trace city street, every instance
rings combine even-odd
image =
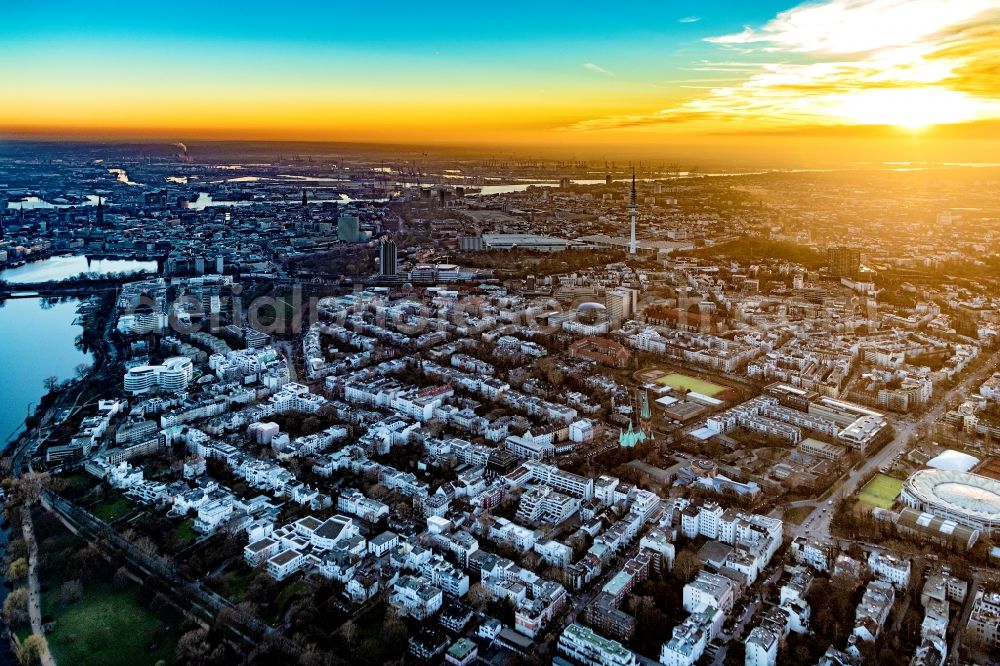
[[[944,415],[952,401],[961,399],[973,391],[996,370],[998,363],[996,359],[991,360],[966,377],[943,396],[936,398],[932,407],[918,418],[906,417],[895,420],[896,434],[892,441],[859,467],[851,471],[830,496],[830,500],[796,502],[792,507],[813,506],[813,512],[791,531],[792,538],[804,536],[827,542],[831,541],[830,524],[838,499],[853,496],[859,489],[859,483],[887,463],[898,454],[905,454],[921,432],[926,432]],[[826,501],[832,501],[834,505],[828,505]]]

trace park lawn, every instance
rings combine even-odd
[[[785,511],[782,517],[783,521],[796,525],[800,525],[813,511],[813,507],[796,507]]]
[[[687,390],[711,397],[726,390],[726,387],[721,386],[702,380],[678,373],[670,373],[657,380],[657,383],[670,387],[676,390]]]
[[[300,592],[306,590],[306,585],[304,581],[300,579],[284,587],[275,599],[275,604],[283,612],[294,597]]]
[[[162,621],[139,601],[137,589],[133,588],[119,592],[107,584],[86,586],[83,598],[67,607],[55,609],[53,626],[47,637],[51,651],[57,663],[87,666],[129,666],[135,664],[154,664],[161,660],[172,664],[177,637],[169,632],[164,633],[155,649],[150,649]]]
[[[60,476],[66,483],[67,490],[75,491],[82,494],[94,487],[97,482],[93,476],[85,472],[75,472]]]
[[[119,495],[115,497],[105,499],[100,502],[93,508],[92,513],[99,519],[109,523],[113,522],[126,515],[133,509],[133,503],[124,496]]]
[[[242,601],[246,595],[249,584],[255,575],[255,571],[248,569],[242,568],[234,571],[227,572],[224,577],[229,598],[238,603]]]
[[[900,495],[903,483],[901,480],[880,473],[868,483],[857,496],[858,500],[871,507],[876,507],[884,509],[890,509],[898,496]]]
[[[173,532],[171,539],[171,544],[176,550],[180,550],[184,548],[194,541],[198,535],[193,528],[193,521],[189,518],[179,523]]]
[[[286,584],[276,597],[272,606],[271,613],[266,614],[264,619],[268,621],[272,626],[276,625],[279,620],[288,608],[297,594],[306,590],[306,585],[303,580],[299,579],[293,582]]]

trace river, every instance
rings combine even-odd
[[[228,207],[241,207],[248,206],[258,203],[264,203],[272,205],[300,205],[300,199],[294,198],[279,201],[261,200],[241,200],[237,201],[221,200],[214,200],[211,195],[205,192],[200,192],[195,200],[188,203],[188,209],[202,210],[206,208],[219,206]],[[341,193],[335,198],[323,198],[309,199],[309,204],[336,203],[344,205],[356,202],[387,202],[388,198],[353,198],[346,194]]]
[[[101,274],[118,273],[157,272],[157,261],[151,261],[110,259],[90,259],[82,255],[65,255],[52,257],[0,272],[0,279],[11,284],[18,284],[57,281],[77,276],[83,273],[97,273]]]
[[[50,304],[40,297],[0,301],[0,366],[4,372],[4,381],[0,383],[0,451],[5,452],[16,435],[22,431],[25,417],[35,409],[46,392],[45,382],[50,376],[62,381],[75,378],[78,365],[92,364],[92,356],[76,348],[76,340],[83,330],[77,322],[77,299]],[[0,273],[0,277],[14,282],[37,282],[49,279],[58,280],[78,274],[84,270],[112,272],[149,268],[155,272],[156,262],[104,261],[87,263],[86,257],[56,257]],[[12,666],[18,662],[6,643],[0,644],[0,666]],[[12,530],[0,528],[0,556],[5,549]],[[0,586],[0,605],[7,596],[7,589]]]
[[[45,394],[44,381],[51,376],[57,377],[60,381],[73,378],[78,365],[91,363],[91,356],[76,348],[75,341],[82,332],[82,326],[75,324],[78,302],[74,300],[47,306],[41,298],[9,299],[0,304],[0,365],[4,370],[4,381],[0,383],[0,447],[6,448],[9,438],[20,430],[27,414],[37,406],[41,397]]]
[[[82,206],[96,206],[100,197],[97,195],[86,195],[85,199],[78,203],[67,203],[62,200],[57,199],[55,203],[44,200],[37,196],[28,196],[16,201],[8,201],[7,206],[8,209],[16,209],[23,208],[24,210],[39,209],[46,209],[67,208],[79,205]]]
[[[82,332],[82,327],[76,323],[78,301],[74,300],[47,306],[42,298],[17,298],[0,302],[0,366],[4,371],[4,381],[0,383],[0,449],[6,448],[9,438],[21,429],[29,408],[33,409],[45,393],[44,384],[47,377],[56,376],[60,381],[73,378],[78,365],[91,362],[91,356],[75,348],[75,340]],[[0,272],[0,279],[12,284],[57,281],[85,273],[107,273],[147,271],[156,274],[156,261],[118,260],[90,260],[78,255],[54,257]]]
[[[0,383],[0,450],[6,451],[12,438],[22,430],[25,417],[36,408],[46,391],[44,384],[47,377],[55,377],[60,381],[75,378],[77,365],[92,363],[92,356],[76,348],[75,341],[83,328],[76,323],[78,301],[74,300],[46,306],[41,298],[8,299],[0,303],[0,366],[4,372],[4,381]],[[0,666],[10,666],[18,663],[5,642],[0,643]],[[9,529],[0,529],[0,557],[5,549],[11,533]],[[8,589],[0,586],[0,604],[7,597]]]

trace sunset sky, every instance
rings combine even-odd
[[[799,4],[784,2],[505,2],[488,11],[482,3],[192,2],[114,6],[40,0],[7,4],[0,27],[0,83],[6,95],[0,107],[0,134],[10,135],[337,140],[563,146],[583,151],[674,146],[696,153],[780,151],[803,154],[847,148],[872,159],[910,158],[999,161],[1000,147],[1000,0],[829,0]]]

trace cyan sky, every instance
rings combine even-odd
[[[642,2],[630,4],[611,2],[506,2],[487,9],[485,3],[345,2],[224,2],[180,0],[176,2],[120,4],[41,0],[37,2],[7,3],[0,32],[4,40],[34,40],[46,37],[118,37],[167,38],[214,42],[227,39],[296,43],[343,43],[355,46],[395,49],[417,46],[445,47],[483,43],[544,45],[560,42],[617,40],[645,36],[673,36],[738,31],[743,25],[763,22],[792,3],[766,2]],[[678,24],[681,19],[698,17],[700,25]]]
[[[4,62],[0,73],[10,77],[21,65],[42,77],[94,66],[93,79],[109,79],[136,67],[197,75],[199,67],[216,75],[222,63],[233,76],[243,77],[242,62],[264,70],[256,73],[267,76],[271,67],[285,75],[296,76],[288,67],[337,80],[350,72],[330,72],[349,63],[360,72],[410,73],[418,70],[428,77],[515,73],[529,78],[558,75],[583,78],[582,64],[591,62],[621,78],[655,81],[685,77],[673,69],[713,53],[702,38],[741,30],[744,25],[764,22],[784,6],[773,2],[755,3],[641,2],[631,5],[615,2],[508,2],[486,10],[484,3],[324,2],[191,2],[114,4],[48,1],[7,3],[0,26],[0,47]]]
[[[82,133],[177,137],[274,138],[583,145],[653,145],[678,139],[726,150],[738,134],[758,149],[771,150],[777,133],[818,134],[876,126],[889,129],[880,136],[913,141],[913,135],[938,126],[994,122],[1000,119],[1000,88],[995,65],[1000,55],[1000,0],[828,0],[741,2],[584,2],[514,1],[487,8],[482,3],[322,2],[220,2],[212,0],[122,4],[20,0],[6,3],[0,14],[0,88],[8,94],[0,109],[0,133]]]

